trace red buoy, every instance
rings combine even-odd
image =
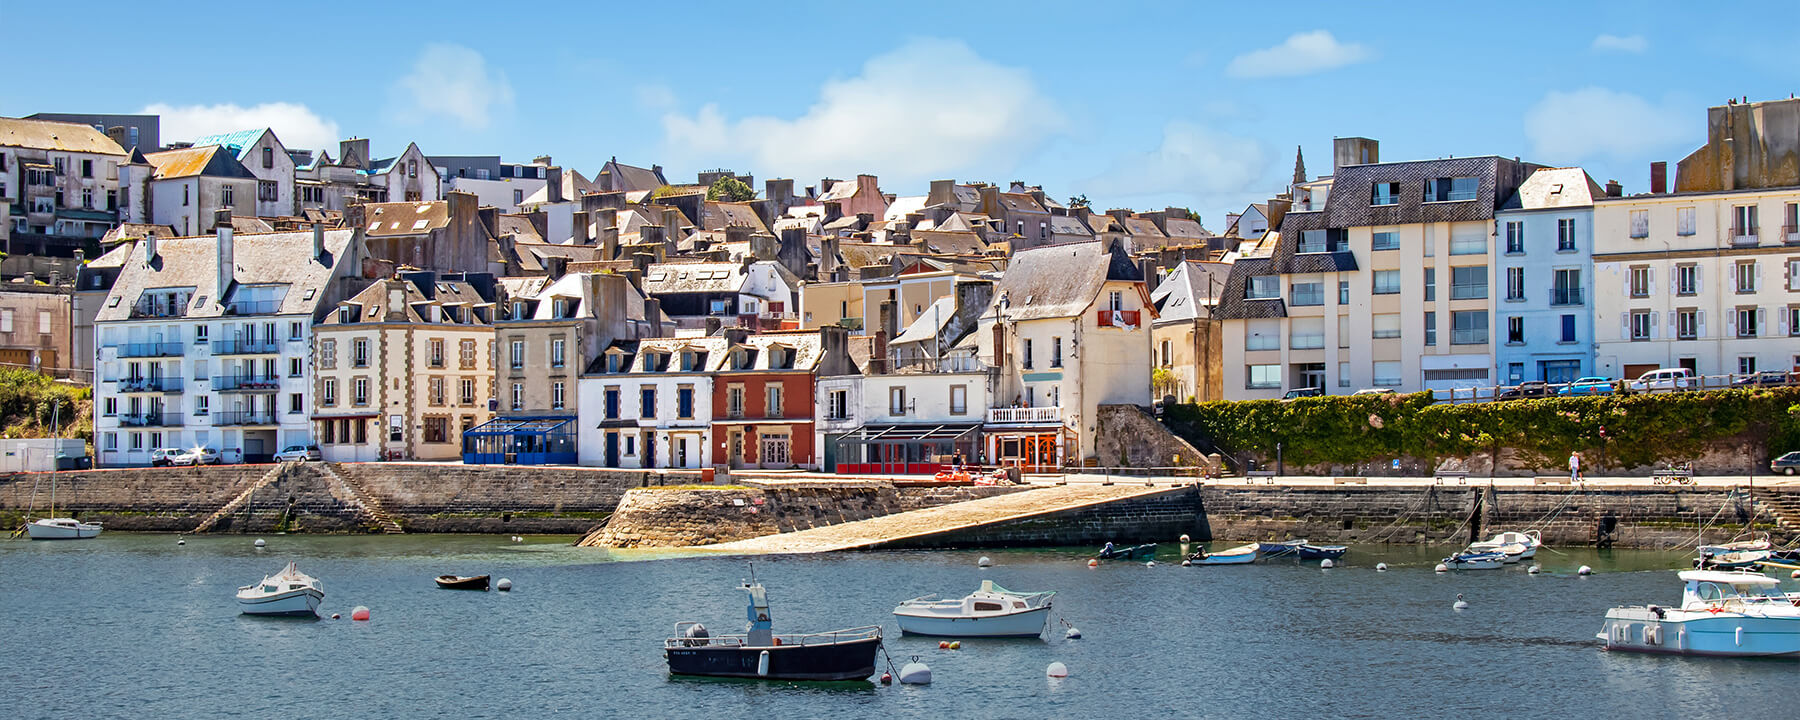
[[[351,619],[354,621],[368,621],[371,617],[371,611],[366,606],[357,606],[352,610]]]

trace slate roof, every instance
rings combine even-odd
[[[368,222],[366,234],[373,237],[412,236],[426,233],[448,226],[448,201],[426,201],[424,202],[374,203],[366,204],[365,218]]]
[[[1063,215],[1065,216],[1052,216],[1049,221],[1051,234],[1062,235],[1092,236],[1092,230],[1077,217]]]
[[[613,159],[604,166],[601,172],[610,175],[612,180],[612,189],[629,192],[651,191],[668,184],[664,178],[652,170],[623,164]]]
[[[1143,281],[1142,273],[1121,247],[1109,252],[1102,242],[1093,241],[1039,247],[1015,253],[995,290],[996,301],[1005,297],[1008,302],[1008,320],[1024,320],[1078,316],[1094,301],[1104,283],[1110,280]]]
[[[976,232],[954,232],[930,230],[928,231],[916,231],[911,234],[914,242],[922,245],[925,250],[936,253],[954,255],[979,255],[985,252],[988,246]]]
[[[1372,164],[1338,168],[1325,209],[1327,227],[1336,228],[1443,222],[1492,221],[1495,210],[1509,197],[1531,172],[1542,167],[1495,156],[1476,157]],[[1424,202],[1424,185],[1429,179],[1474,176],[1478,181],[1478,192],[1472,201]],[[1373,187],[1378,182],[1399,182],[1398,204],[1371,207]],[[1284,217],[1283,229],[1288,230]]]
[[[1205,230],[1201,224],[1189,218],[1180,218],[1170,217],[1165,222],[1165,233],[1169,238],[1174,239],[1203,240],[1212,237],[1211,233]]]
[[[707,201],[702,208],[701,227],[706,230],[721,230],[730,226],[746,226],[765,233],[770,231],[750,204],[719,201]]]
[[[392,278],[376,282],[338,305],[349,305],[372,309],[359,312],[357,322],[374,322],[472,326],[486,326],[473,312],[461,313],[453,318],[449,313],[441,313],[438,323],[430,323],[422,309],[434,305],[446,306],[489,305],[491,299],[483,298],[473,285],[460,281],[436,280],[435,284],[436,298],[428,297],[415,282],[402,278]],[[389,292],[398,288],[404,293],[405,303],[399,312],[395,312],[389,301]],[[342,325],[337,312],[327,314],[321,325]]]
[[[346,251],[355,233],[349,229],[324,231],[325,254],[319,258],[312,257],[312,235],[311,231],[238,235],[233,240],[234,287],[249,285],[287,285],[287,290],[276,314],[315,313],[328,285],[348,255]],[[216,235],[164,239],[158,242],[158,259],[153,263],[145,262],[146,243],[135,243],[108,298],[96,317],[96,321],[126,321],[143,291],[161,288],[193,288],[193,295],[185,315],[189,318],[223,317],[226,313],[225,304],[233,299],[230,292],[222,293],[217,286],[218,266],[218,247]]]
[[[1159,311],[1157,320],[1158,324],[1174,321],[1190,321],[1203,314],[1201,308],[1208,305],[1209,295],[1213,303],[1217,301],[1231,269],[1222,264],[1185,261],[1176,265],[1151,294],[1151,299]]]
[[[1034,196],[1024,193],[1003,193],[998,193],[998,198],[1001,205],[1008,210],[1013,212],[1044,213],[1048,212],[1042,205],[1037,202]]]
[[[1245,297],[1250,277],[1276,274],[1274,258],[1242,258],[1236,262],[1219,296],[1215,317],[1221,319],[1258,319],[1286,317],[1285,302],[1281,298],[1249,300]]]
[[[708,367],[710,371],[723,373],[740,372],[800,371],[811,372],[817,365],[824,355],[818,331],[787,333],[766,333],[748,336],[742,344],[729,347],[724,351],[709,356]],[[778,346],[795,350],[792,367],[771,368],[771,349]],[[747,348],[751,353],[749,368],[735,369],[730,368],[731,353],[740,348]],[[802,402],[812,401],[808,398]]]
[[[1591,206],[1596,198],[1605,198],[1605,189],[1594,181],[1582,168],[1546,168],[1535,171],[1520,185],[1517,190],[1502,206],[1502,210],[1562,208]]]
[[[0,147],[14,147],[123,156],[127,152],[105,134],[88,125],[81,124],[8,118],[0,118]]]
[[[179,233],[171,226],[143,223],[122,223],[108,230],[100,241],[101,247],[110,247],[116,244],[127,240],[144,238],[152,236],[163,238],[177,237]]]
[[[654,338],[615,341],[589,365],[588,374],[604,373],[608,355],[623,355],[620,365],[622,373],[680,373],[679,354],[685,350],[699,353],[693,373],[704,373],[727,348],[727,341],[721,336],[702,337]]]
[[[928,196],[912,196],[896,197],[894,201],[889,204],[882,219],[890,221],[904,219],[907,214],[920,212],[924,209]],[[788,212],[792,214],[792,209]]]
[[[502,237],[510,235],[514,237],[516,241],[538,243],[544,242],[536,228],[524,214],[499,214],[496,220],[496,235]]]
[[[835,181],[830,189],[818,198],[821,202],[828,201],[842,201],[854,197],[858,189],[858,183],[854,180]]]
[[[954,295],[946,295],[939,298],[923,310],[919,317],[902,332],[892,340],[890,344],[900,344],[930,341],[956,316],[956,301]]]
[[[216,145],[209,145],[147,154],[144,159],[155,168],[154,177],[158,179],[180,178],[197,176],[230,177],[251,179],[255,177],[229,152],[220,152],[224,149]]]
[[[703,262],[699,263],[659,263],[650,265],[644,275],[643,288],[645,292],[653,295],[691,293],[737,293],[746,281],[742,265],[734,263]]]

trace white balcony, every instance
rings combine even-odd
[[[995,408],[987,410],[986,423],[992,425],[1060,425],[1062,421],[1062,408],[1058,406],[1045,407]]]

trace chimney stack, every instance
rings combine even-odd
[[[1616,180],[1609,180],[1605,186],[1605,195],[1608,197],[1622,197],[1622,185]]]
[[[590,233],[591,227],[590,213],[586,211],[575,211],[572,216],[573,229],[572,244],[579,246],[587,246],[592,242]]]
[[[146,264],[153,264],[156,262],[158,253],[158,237],[156,233],[152,232],[145,235],[143,242],[145,249]]]
[[[311,225],[312,235],[312,257],[316,260],[322,259],[324,252],[324,228],[322,223],[314,223]]]
[[[1667,163],[1664,161],[1651,162],[1650,171],[1650,193],[1655,194],[1663,194],[1667,192]]]
[[[551,166],[546,169],[546,196],[549,203],[561,203],[564,199],[563,194],[562,169],[557,166]]]
[[[234,266],[233,227],[230,221],[230,209],[221,209],[215,212],[215,228],[217,235],[217,283],[215,291],[217,300],[222,304],[234,279]]]

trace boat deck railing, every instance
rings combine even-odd
[[[799,634],[778,634],[773,637],[776,646],[798,646],[825,645],[881,638],[881,626],[865,626],[861,627],[826,632]],[[665,639],[665,648],[717,647],[749,647],[747,635],[721,635],[706,637],[678,637]]]

